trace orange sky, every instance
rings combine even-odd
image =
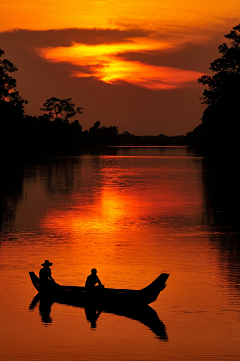
[[[102,125],[117,125],[120,131],[127,130],[136,134],[164,134],[168,135],[185,134],[199,124],[203,109],[198,98],[204,89],[196,82],[199,77],[207,72],[211,61],[218,55],[217,48],[224,40],[223,35],[229,32],[239,22],[240,4],[238,0],[216,2],[204,0],[197,3],[187,0],[180,2],[176,0],[164,1],[149,0],[146,5],[145,1],[104,0],[74,1],[65,2],[53,0],[36,2],[14,0],[9,3],[1,4],[0,46],[5,52],[6,56],[18,66],[20,72],[16,75],[20,93],[29,102],[26,113],[39,116],[41,105],[50,96],[71,97],[78,106],[84,107],[84,115],[78,120],[87,129],[98,119]],[[142,111],[137,110],[137,103],[143,107]],[[121,115],[116,113],[121,107]]]
[[[240,10],[240,5],[238,0],[222,1],[212,0],[211,2],[204,0],[200,2],[193,2],[190,0],[184,0],[180,2],[177,0],[162,1],[150,0],[148,2],[141,0],[88,0],[87,2],[83,0],[71,0],[67,2],[60,0],[43,0],[39,2],[27,0],[13,0],[10,2],[5,2],[1,4],[1,8],[2,18],[0,28],[1,31],[10,30],[16,28],[40,30],[55,29],[72,27],[91,28],[95,27],[100,28],[137,27],[154,30],[165,31],[170,28],[175,30],[184,27],[196,28],[194,32],[199,32],[200,29],[207,30],[215,30],[225,23],[227,18],[228,20],[237,18]]]

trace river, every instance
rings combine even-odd
[[[113,147],[100,154],[87,154],[71,157],[55,157],[33,160],[20,165],[13,163],[3,167],[1,178],[0,263],[1,282],[0,315],[0,360],[9,361],[77,360],[86,361],[170,361],[197,360],[238,361],[240,356],[240,256],[239,219],[233,209],[234,200],[234,187],[213,170],[205,160],[184,147]],[[162,273],[169,273],[167,286],[145,314],[99,312],[91,319],[84,308],[55,303],[44,309],[33,299],[37,292],[31,283],[28,272],[33,270],[37,275],[45,259],[52,262],[52,275],[58,283],[68,285],[84,285],[86,278],[94,266],[98,271],[98,275],[105,287],[140,289],[146,286]]]

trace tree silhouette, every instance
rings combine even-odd
[[[16,89],[16,81],[10,74],[17,71],[17,67],[13,65],[13,63],[6,59],[0,59],[0,101],[2,108],[5,103],[5,105],[7,104],[9,109],[10,105],[11,106],[17,107],[23,114],[23,108],[24,104],[27,104],[27,101],[23,100],[19,93]],[[1,48],[0,51],[0,58],[5,54],[3,50]]]
[[[24,116],[24,105],[28,103],[20,96],[16,88],[16,80],[10,74],[17,71],[17,67],[13,65],[13,63],[6,59],[1,59],[4,54],[4,50],[0,49],[0,156],[1,158],[12,155],[15,157],[15,155],[20,153],[23,137],[22,138],[23,133],[22,124]]]
[[[214,76],[204,75],[197,81],[208,87],[203,91],[202,103],[207,105],[202,117],[202,127],[198,128],[195,134],[201,135],[202,146],[206,149],[207,152],[214,153],[224,150],[230,149],[236,153],[239,141],[240,107],[240,23],[228,34],[224,36],[230,40],[230,46],[224,43],[218,47],[221,57],[212,62],[210,68],[214,72]]]
[[[48,117],[52,120],[62,120],[66,123],[68,123],[70,118],[74,116],[78,113],[78,114],[82,114],[83,113],[83,109],[82,107],[78,107],[76,108],[74,103],[73,103],[71,98],[61,99],[54,97],[47,99],[47,101],[43,104],[43,108],[39,109],[45,112],[44,116]]]
[[[90,127],[89,132],[89,133],[93,134],[93,133],[97,134],[96,133],[100,134],[99,133],[101,123],[98,121],[96,121],[93,126],[94,127]]]

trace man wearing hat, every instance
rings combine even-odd
[[[50,266],[52,266],[52,263],[48,261],[50,260],[44,260],[46,261],[42,264],[40,265],[44,266],[41,268],[39,272],[40,284],[40,288],[48,288],[52,283],[52,282],[56,283],[55,282],[51,275],[51,271]]]

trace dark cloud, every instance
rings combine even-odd
[[[2,36],[6,41],[11,42],[12,45],[20,43],[29,44],[27,45],[36,47],[49,46],[54,46],[52,47],[61,46],[66,47],[70,46],[73,42],[90,45],[103,44],[107,44],[131,41],[130,38],[143,37],[147,36],[151,33],[143,29],[122,30],[114,29],[99,29],[95,28],[91,29],[86,29],[68,28],[70,29],[44,30],[26,30],[22,29],[4,32],[0,34],[0,40]]]
[[[185,46],[184,48],[171,50],[159,50],[140,52],[129,52],[120,54],[119,57],[120,58],[131,61],[138,61],[147,64],[157,66],[171,67],[186,70],[190,70],[209,73],[209,65],[210,67],[209,59],[215,60],[214,59],[219,56],[217,48],[218,48],[218,44],[215,40],[210,42],[202,44],[190,44]]]
[[[72,28],[68,29],[48,30],[37,31],[22,29],[0,33],[0,44],[11,44],[11,47],[28,49],[29,52],[34,52],[36,48],[52,46],[70,47],[73,43],[78,43],[90,45],[105,44],[114,44],[124,42],[131,42],[133,38],[153,36],[152,38],[161,40],[168,37],[166,33],[159,34],[141,29],[122,30],[114,29],[83,29]],[[214,60],[218,55],[218,47],[224,36],[220,36],[205,43],[193,44],[191,43],[182,45],[178,48],[159,50],[120,53],[119,58],[131,61],[137,61],[151,65],[160,66],[176,67],[180,69],[204,72],[208,72],[210,64],[209,59]],[[68,67],[74,70],[78,70],[77,68],[69,64]]]

